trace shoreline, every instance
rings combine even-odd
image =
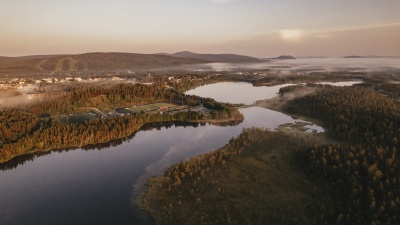
[[[149,217],[153,220],[155,224],[164,224],[163,221],[162,216],[159,212],[159,206],[157,202],[157,195],[161,194],[162,196],[160,201],[164,201],[167,195],[161,187],[166,178],[165,174],[160,176],[155,176],[148,178],[145,184],[146,189],[140,193],[138,195],[135,201],[137,207],[147,213]],[[275,131],[271,131],[276,135],[290,137],[289,142],[295,142],[302,148],[306,146],[311,146],[311,143],[325,144],[330,143],[339,143],[330,137],[329,136],[325,127],[325,132],[321,133],[307,133],[304,128],[305,124],[299,126],[290,126],[287,124],[283,124]],[[317,119],[285,112],[284,107],[286,102],[281,100],[280,96],[277,96],[271,99],[258,100],[255,104],[248,106],[242,106],[238,108],[245,108],[255,106],[273,110],[287,115],[296,118],[308,121],[314,124],[320,125],[322,127],[323,123]],[[291,161],[292,155],[297,151],[290,147],[288,147],[285,151],[284,144],[279,144],[279,149],[276,155],[281,155],[283,159]],[[231,143],[227,143],[224,147],[210,151],[214,152],[225,148]],[[309,195],[310,190],[304,190],[303,195]],[[172,197],[168,197],[170,201],[180,201]],[[228,179],[232,175],[226,174],[224,178],[220,179]],[[239,158],[233,161],[239,161],[243,159]],[[179,163],[171,166],[171,168],[179,164]],[[175,206],[176,207],[180,208],[182,206]],[[307,140],[300,140],[304,138]],[[322,187],[317,187],[322,189]],[[291,127],[291,129],[287,128]]]
[[[128,137],[139,131],[143,126],[154,123],[175,122],[199,123],[207,123],[211,124],[218,125],[218,123],[226,123],[243,121],[243,119],[241,120],[236,120],[232,119],[222,120],[220,119],[216,120],[208,119],[206,120],[198,120],[178,121],[179,120],[171,121],[152,122],[141,124],[138,128],[134,128],[134,130],[128,134],[117,138],[101,142],[85,143],[87,144],[79,145],[75,145],[63,146],[55,148],[43,149],[36,149],[17,155],[14,156],[6,160],[0,161],[0,165],[9,162],[14,159],[18,157],[21,157],[25,155],[29,155],[39,153],[46,153],[54,151],[70,149],[75,148],[81,148],[92,145],[103,144],[109,143],[118,140]]]
[[[302,210],[307,211],[306,221],[312,217],[314,211],[303,205],[305,198],[310,204],[312,201],[314,187],[321,191],[324,187],[316,182],[305,179],[306,177],[303,173],[299,172],[297,166],[292,164],[298,151],[315,143],[322,144],[332,141],[324,134],[306,133],[299,127],[289,130],[282,126],[276,131],[263,131],[257,128],[249,129],[224,146],[186,161],[172,165],[166,170],[165,175],[150,177],[144,185],[148,188],[137,196],[135,203],[140,209],[145,211],[156,224],[169,224],[165,221],[173,218],[175,222],[185,222],[189,223],[203,218],[211,221],[217,218],[209,218],[215,210],[221,213],[224,212],[208,202],[218,201],[217,205],[223,205],[240,214],[242,208],[237,205],[237,201],[242,202],[245,208],[258,198],[268,199],[277,213],[265,216],[272,221],[276,221],[287,213],[296,216],[302,215],[297,210],[300,206]],[[189,178],[179,175],[182,183],[175,185],[173,172],[178,168],[183,168],[178,175],[190,168],[193,173]],[[269,206],[261,203],[259,211],[261,216]],[[239,147],[238,143],[244,138],[249,141],[245,146]],[[270,192],[259,192],[267,183],[269,188]],[[241,153],[230,156],[228,152],[236,152],[241,150]],[[228,196],[235,196],[235,204],[232,203]],[[280,196],[284,203],[276,200],[274,196]],[[243,193],[242,190],[249,190],[245,196],[236,193]],[[195,214],[191,213],[195,208],[200,211]],[[327,204],[331,204],[331,200],[324,200]],[[218,161],[219,155],[222,155],[222,161]],[[202,168],[196,170],[192,170],[198,166]],[[290,181],[283,177],[291,177]],[[292,204],[294,207],[285,207]],[[200,161],[206,163],[201,165]],[[323,200],[320,195],[318,199]],[[234,214],[230,215],[235,218]]]

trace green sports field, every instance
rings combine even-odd
[[[152,104],[141,105],[130,107],[131,108],[126,108],[124,109],[129,110],[133,112],[139,112],[143,110],[144,112],[156,110],[161,108],[162,107],[176,107],[176,105],[167,103],[154,103]]]
[[[68,120],[67,121],[67,116],[60,116],[59,118],[60,122],[65,123],[82,123],[88,120],[96,119],[98,117],[94,114],[88,113],[80,113],[76,114],[68,116]]]

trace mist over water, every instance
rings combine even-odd
[[[300,59],[277,60],[271,60],[258,63],[214,63],[191,65],[182,66],[175,69],[181,69],[199,71],[235,71],[258,70],[268,70],[269,72],[282,73],[303,72],[326,71],[338,71],[342,70],[351,71],[367,71],[396,70],[400,70],[400,58],[298,58]]]

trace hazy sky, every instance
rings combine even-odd
[[[187,50],[202,53],[235,53],[261,57],[269,57],[284,54],[299,56],[341,56],[353,54],[362,55],[400,55],[400,0],[231,0],[79,0],[0,0],[0,55],[11,56],[38,54],[75,53],[106,51],[145,53],[174,52]]]

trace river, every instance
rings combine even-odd
[[[20,157],[4,165],[0,175],[0,224],[15,225],[29,224],[36,225],[56,224],[60,225],[75,224],[95,225],[110,224],[152,224],[147,215],[137,209],[133,202],[138,193],[144,189],[143,183],[151,176],[161,175],[166,168],[180,161],[221,147],[228,143],[230,139],[238,135],[245,128],[254,126],[267,128],[272,130],[285,123],[296,123],[294,119],[282,113],[258,107],[240,108],[245,120],[239,124],[221,126],[206,124],[175,124],[169,123],[149,125],[129,137],[106,144],[70,150],[56,151],[39,156],[26,156]],[[248,86],[241,87],[247,83],[224,83],[216,84],[222,94],[221,84],[231,92],[230,98],[237,99],[256,90]],[[258,97],[250,97],[241,103],[247,104],[259,100],[268,98],[266,91],[260,91]],[[271,90],[276,95],[276,87],[262,87]],[[205,90],[197,93],[203,97],[209,90]],[[309,127],[322,132],[323,129],[317,126]],[[214,98],[220,101],[220,96],[215,93]],[[248,92],[239,92],[240,88],[245,88]],[[211,87],[209,86],[200,87],[192,91]],[[222,101],[233,102],[227,99]]]

